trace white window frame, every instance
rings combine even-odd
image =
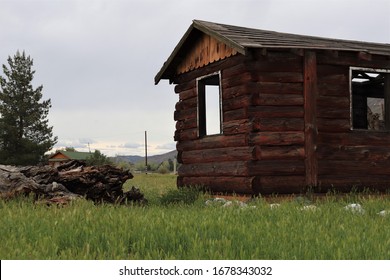
[[[361,71],[371,73],[377,73],[386,74],[390,76],[390,69],[373,68],[361,67],[350,67],[349,70],[349,81],[350,103],[350,129],[353,130],[367,131],[371,131],[373,130],[358,128],[354,128],[353,123],[353,86],[352,82],[353,76],[353,71]],[[386,114],[390,114],[390,100],[386,100],[386,95],[384,95],[385,103],[385,112]],[[380,132],[390,132],[389,128],[384,130],[375,130],[373,131]],[[390,123],[387,124],[385,123],[386,126],[389,127]],[[386,118],[384,117],[385,118],[385,122],[386,122]]]
[[[223,123],[222,90],[221,75],[221,71],[220,71],[196,78],[197,98],[197,117],[198,137],[202,137],[223,134]],[[214,76],[218,76],[219,98],[219,133],[209,134],[207,132],[207,115],[206,94],[207,94],[206,89],[207,83],[205,83],[206,80]]]

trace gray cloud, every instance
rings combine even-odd
[[[155,87],[153,79],[180,39],[195,18],[218,22],[278,31],[367,41],[390,42],[390,2],[386,0],[334,0],[312,1],[269,0],[259,1],[252,0],[228,1],[192,0],[153,1],[91,0],[52,1],[0,0],[0,32],[1,36],[0,63],[6,63],[7,56],[13,56],[17,50],[25,50],[34,60],[35,77],[34,85],[43,85],[44,99],[51,98],[53,104],[49,117],[60,142],[78,143],[78,139],[94,139],[93,146],[99,147],[118,146],[122,143],[142,143],[145,129],[150,134],[151,152],[169,143],[174,147],[173,135],[175,128],[173,113],[178,97],[173,92],[173,86],[164,81]],[[107,153],[129,152],[123,146],[123,150],[107,148]],[[142,146],[130,151],[142,155]]]
[[[176,144],[174,143],[166,143],[164,144],[158,145],[157,144],[156,149],[161,150],[169,150],[169,151],[177,149],[176,148]]]
[[[129,143],[131,142],[118,146],[121,148],[135,149],[139,148],[144,147],[144,145],[137,143]]]

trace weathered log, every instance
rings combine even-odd
[[[259,160],[273,160],[294,159],[304,159],[305,155],[304,147],[301,145],[302,146],[296,145],[288,145],[284,146],[255,146],[257,147],[256,152],[256,159]]]
[[[258,90],[257,92],[259,92],[262,94],[294,94],[298,95],[303,93],[303,87],[302,83],[288,83],[284,81],[282,82],[258,82],[256,83]]]
[[[189,119],[181,120],[176,122],[176,129],[179,130],[183,130],[188,129],[197,128],[198,123],[196,118],[192,118],[194,119]]]
[[[191,88],[183,91],[177,94],[179,94],[179,100],[183,101],[189,99],[196,97],[197,97],[197,91],[195,86],[194,88]]]
[[[322,118],[317,118],[318,130],[320,132],[349,132],[351,127],[350,119],[342,119]]]
[[[372,190],[383,192],[388,192],[390,185],[390,175],[384,175],[368,176],[365,174],[360,173],[355,175],[351,174],[346,175],[346,173],[342,174],[337,174],[319,175],[318,179],[319,181],[319,185],[317,191],[325,192],[331,190],[337,190],[337,192],[363,191]]]
[[[284,132],[265,132],[251,133],[249,143],[252,144],[257,145],[255,144],[262,145],[291,145],[304,144],[305,139],[304,137],[304,133],[300,131],[288,131]]]
[[[244,107],[239,109],[228,111],[224,111],[223,114],[223,118],[224,122],[228,122],[230,121],[247,119],[248,117],[248,111],[247,107]]]
[[[192,107],[194,108],[189,108],[185,110],[175,111],[174,114],[174,119],[175,121],[188,119],[197,118],[198,111],[197,107]]]
[[[237,85],[239,86],[224,89],[222,93],[223,95],[223,99],[225,100],[232,99],[236,98],[240,96],[251,95],[251,94],[259,92],[259,86],[254,82],[248,82],[248,83]],[[225,75],[226,71],[225,73],[224,71],[224,77]]]
[[[218,148],[199,150],[187,151],[179,152],[180,162],[185,164],[194,163],[219,162],[228,161],[235,161],[240,160],[244,161],[255,160],[255,147],[229,147],[227,148]]]
[[[50,179],[58,173],[58,172],[49,167],[44,167],[38,172],[33,172],[36,174],[29,174],[29,168],[19,168],[12,166],[8,166],[0,165],[0,198],[5,199],[9,199],[23,195],[34,194],[34,198],[42,198],[47,203],[64,204],[77,198],[81,198],[81,196],[71,192],[63,185]],[[27,172],[27,176],[23,173]]]
[[[251,71],[263,74],[269,72],[279,72],[302,73],[302,58],[297,56],[288,54],[287,56],[285,55],[282,56],[276,55],[265,57],[267,56],[259,56],[260,59],[254,62],[248,67]]]
[[[365,60],[359,59],[358,55],[354,52],[345,52],[339,51],[337,57],[332,57],[325,53],[318,53],[318,63],[320,64],[337,65],[350,67],[351,66],[356,66],[370,68],[386,69],[389,65],[388,60],[382,55],[372,55],[371,60]]]
[[[209,177],[205,176],[205,177],[200,176],[188,177],[189,176],[184,177],[178,176],[177,183],[178,187],[183,187],[194,186],[201,187],[205,189],[214,193],[229,193],[252,194],[253,192],[252,185],[253,177],[214,176]]]
[[[248,109],[248,112],[251,117],[268,118],[299,118],[304,116],[304,111],[303,106],[253,106]]]
[[[304,131],[304,122],[303,118],[256,118],[254,122],[254,131],[267,131],[271,132],[272,131],[276,132],[287,131]]]
[[[223,85],[224,89],[227,88],[236,87],[243,84],[248,83],[253,81],[252,78],[252,74],[249,72],[243,72],[239,75],[237,75],[227,78],[225,74],[224,76],[223,74],[221,84]]]
[[[198,138],[199,132],[198,128],[196,127],[194,128],[188,129],[184,129],[176,130],[175,132],[174,139],[175,141],[179,141],[194,140]]]
[[[298,160],[292,159],[294,160],[265,160],[255,161],[248,163],[249,176],[276,176],[297,175],[305,175],[305,167],[304,160]]]
[[[270,194],[275,193],[273,194],[295,193],[299,193],[305,190],[305,175],[297,176],[284,176],[276,175],[274,176],[256,176],[253,182],[253,188],[256,193],[266,194]]]
[[[223,123],[223,131],[224,135],[231,135],[247,133],[251,132],[253,129],[253,122],[250,120],[244,120],[246,119],[242,120],[226,121]]]
[[[198,177],[209,176],[213,177],[226,176],[234,176],[243,177],[248,176],[248,167],[245,161],[229,161],[227,162],[200,163],[198,163],[181,165],[178,170],[179,176],[189,177],[193,177],[200,176]]]
[[[37,192],[41,188],[46,188],[47,186],[40,185],[35,181],[31,178],[24,176],[17,167],[12,166],[0,165],[0,194],[2,198],[6,198],[15,196],[21,194],[27,194],[31,192]]]
[[[317,100],[318,104],[321,104],[322,107],[333,108],[349,108],[350,104],[350,100],[349,97],[345,96],[319,96],[319,97]]]
[[[195,95],[195,97],[184,100],[180,100],[180,101],[176,103],[175,108],[177,111],[184,110],[192,108],[197,108],[197,98]]]
[[[361,160],[357,161],[349,159],[347,160],[323,160],[319,161],[318,175],[342,175],[346,177],[357,176],[363,174],[368,177],[373,177],[385,175],[390,176],[389,161],[381,161]]]
[[[299,106],[304,104],[304,99],[302,95],[303,94],[265,94],[261,93],[256,95],[255,95],[253,99],[253,105],[258,106]]]
[[[194,141],[182,141],[177,143],[177,149],[180,153],[180,151],[188,151],[197,150],[210,149],[228,147],[239,147],[248,146],[248,140],[246,135],[216,135],[211,137],[205,137],[193,140]]]
[[[301,72],[254,72],[252,76],[252,81],[261,82],[281,82],[294,83],[298,83],[303,82],[303,76]]]
[[[193,80],[189,79],[189,81],[187,81],[180,83],[177,84],[174,89],[175,93],[179,93],[196,88],[196,80]]]
[[[348,97],[350,93],[349,90],[348,83],[346,84],[334,84],[324,83],[318,82],[318,91],[320,96],[339,96]]]
[[[317,115],[319,118],[344,119],[350,118],[350,107],[329,107],[318,106],[317,109]]]
[[[318,138],[318,143],[323,144],[345,146],[362,146],[367,145],[368,142],[370,146],[381,146],[388,147],[390,142],[390,136],[388,133],[384,133],[380,131],[376,131],[368,130],[367,131],[361,130],[354,130],[356,131],[341,133],[329,133],[325,132],[319,133]]]
[[[247,94],[249,95],[243,95],[228,99],[224,99],[222,103],[223,105],[224,111],[229,111],[238,109],[246,107],[252,105],[252,102],[253,98],[252,94]]]
[[[371,146],[369,142],[367,145],[361,146],[351,146],[329,145],[319,145],[317,149],[318,158],[321,160],[337,160],[368,161],[372,161],[376,162],[381,161],[390,161],[390,150],[388,147],[380,146]]]
[[[130,172],[109,165],[99,166],[85,166],[84,162],[72,161],[56,168],[48,166],[38,166],[18,167],[6,166],[0,165],[0,196],[4,198],[11,198],[23,194],[34,194],[36,198],[42,198],[47,200],[58,201],[61,197],[61,201],[68,201],[78,197],[82,197],[96,202],[123,203],[132,201],[136,202],[145,203],[146,201],[138,189],[134,188],[127,192],[123,192],[123,184],[129,179],[134,178]]]

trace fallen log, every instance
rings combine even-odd
[[[123,184],[129,179],[134,178],[130,172],[110,165],[98,166],[86,166],[84,162],[78,161],[71,161],[56,168],[49,166],[35,166],[19,167],[0,165],[0,197],[5,198],[12,198],[19,195],[27,195],[32,193],[37,198],[43,199],[49,202],[60,204],[66,203],[73,199],[82,197],[95,202],[102,202],[122,204],[132,202],[143,204],[147,202],[142,193],[137,188],[133,187],[127,192],[123,192]]]

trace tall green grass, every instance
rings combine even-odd
[[[136,175],[127,186],[138,185],[149,200],[149,205],[145,207],[133,206],[95,205],[82,199],[64,207],[48,206],[33,203],[30,199],[18,199],[10,201],[0,201],[0,259],[7,259],[390,259],[390,216],[382,217],[376,214],[383,209],[390,209],[390,203],[386,198],[353,197],[337,198],[330,196],[315,203],[317,211],[302,211],[302,206],[307,200],[293,199],[283,202],[277,209],[271,209],[265,199],[255,199],[249,203],[249,207],[243,208],[238,206],[226,207],[215,205],[206,206],[204,201],[210,198],[202,194],[184,202],[178,202],[176,198],[184,195],[176,190],[174,175]],[[365,209],[364,215],[347,212],[343,207],[350,202],[359,202]]]

